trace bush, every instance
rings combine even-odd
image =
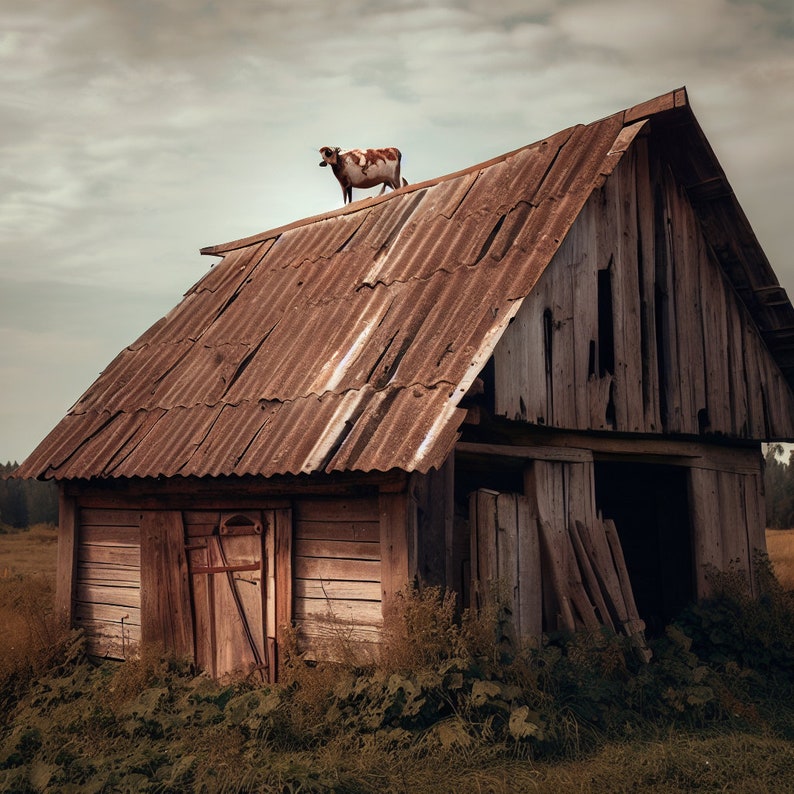
[[[743,573],[735,570],[721,572],[712,567],[708,573],[713,593],[712,597],[686,609],[675,623],[692,640],[691,651],[711,665],[724,669],[731,665],[757,672],[769,683],[776,686],[779,679],[788,680],[794,667],[794,592],[784,590],[775,576],[768,555],[757,552],[754,562],[754,574],[757,596],[752,593],[750,584]]]
[[[9,708],[25,690],[31,681],[63,660],[69,640],[75,636],[55,613],[53,608],[54,592],[52,579],[44,576],[15,577],[0,579],[0,623],[4,631],[4,647],[0,659],[0,714],[7,714]]]

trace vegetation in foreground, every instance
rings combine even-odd
[[[336,650],[343,663],[310,666],[292,649],[282,661],[283,683],[272,687],[241,680],[220,685],[194,673],[187,664],[144,650],[139,660],[122,664],[88,660],[80,634],[63,632],[49,608],[52,596],[45,577],[16,577],[0,580],[0,613],[13,653],[3,653],[0,671],[0,790],[18,792],[215,791],[331,792],[698,791],[794,791],[794,597],[780,586],[766,557],[757,564],[762,597],[752,599],[741,575],[714,573],[715,597],[684,612],[654,644],[651,663],[638,662],[629,643],[609,634],[546,637],[542,648],[511,649],[502,636],[503,616],[497,612],[456,619],[453,599],[436,589],[405,593],[388,622],[383,652],[377,664],[359,661],[340,627]]]

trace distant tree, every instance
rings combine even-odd
[[[2,467],[2,489],[0,489],[0,519],[6,524],[16,528],[24,527],[28,525],[27,503],[22,481],[8,478],[17,465],[9,462]]]
[[[19,466],[15,463],[0,464],[0,522],[15,528],[23,528],[36,523],[58,523],[58,495],[57,486],[53,483],[27,479],[26,480],[10,478],[14,470]]]

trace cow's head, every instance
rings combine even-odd
[[[333,147],[325,146],[319,150],[323,158],[323,160],[318,164],[322,167],[330,165],[336,165],[338,153],[341,151],[341,147]]]

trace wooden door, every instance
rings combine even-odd
[[[198,537],[188,537],[186,549],[190,573],[195,626],[196,664],[216,678],[231,675],[247,675],[255,671],[264,681],[270,680],[273,662],[266,624],[267,618],[268,549],[273,543],[265,543],[268,537],[272,538],[272,522],[267,521],[269,512],[248,511],[235,513],[207,513],[205,526],[209,532]],[[192,513],[198,527],[200,517]]]

